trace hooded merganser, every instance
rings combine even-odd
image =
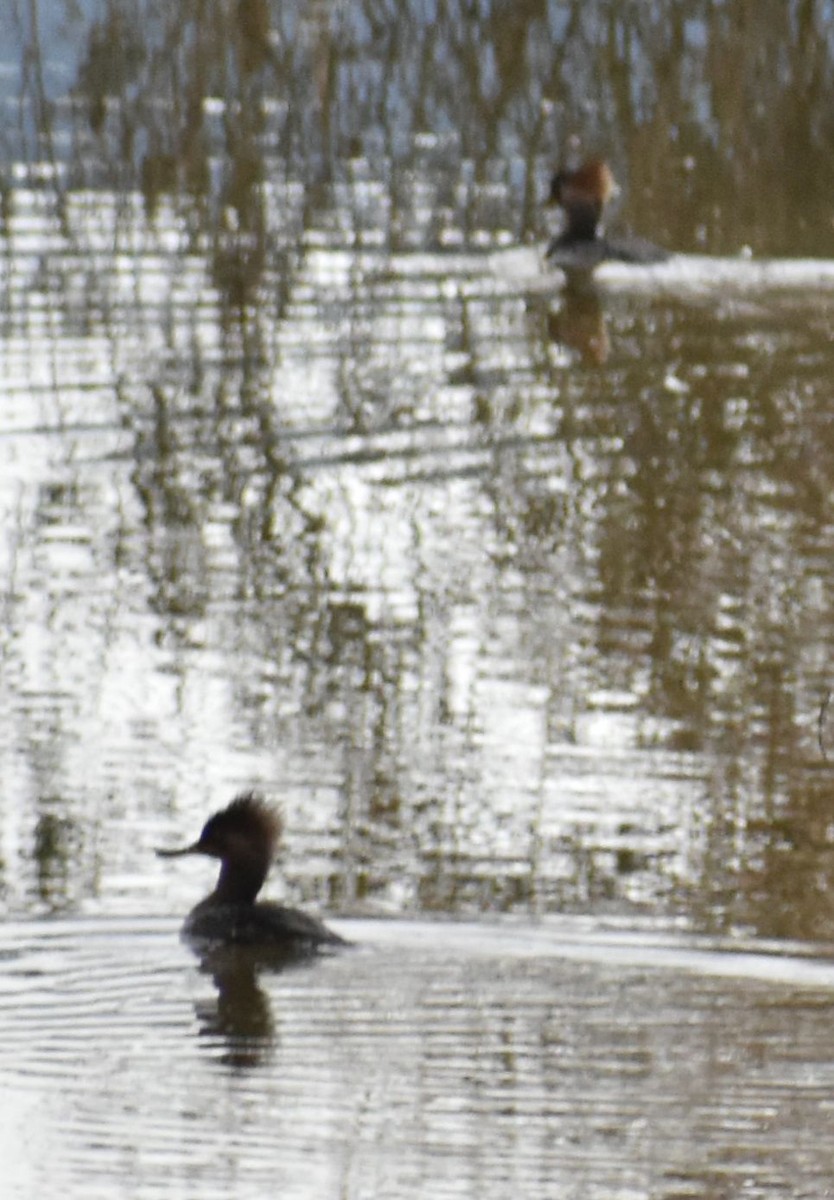
[[[559,170],[552,176],[549,202],[560,206],[566,214],[566,229],[548,246],[547,257],[565,271],[590,271],[603,261],[611,260],[640,264],[649,264],[667,261],[669,254],[645,239],[634,237],[607,238],[601,231],[601,222],[605,206],[616,193],[617,187],[611,170],[603,160],[593,159],[574,170]]]
[[[220,874],[214,891],[191,910],[183,926],[183,936],[187,941],[272,947],[296,954],[312,953],[324,946],[343,946],[349,944],[318,919],[299,910],[268,901],[255,902],[266,877],[283,827],[280,814],[253,793],[237,796],[225,809],[214,814],[205,824],[197,841],[181,849],[156,851],[160,857],[175,857],[197,853],[221,860]]]

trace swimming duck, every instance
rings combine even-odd
[[[181,849],[156,851],[159,856],[168,858],[197,854],[219,859],[221,864],[215,890],[192,909],[183,926],[183,937],[191,942],[272,947],[294,953],[312,953],[323,947],[336,947],[348,944],[319,919],[300,910],[273,902],[257,900],[275,853],[283,828],[280,813],[252,792],[237,797],[226,807],[209,818],[195,842]]]

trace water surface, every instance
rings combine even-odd
[[[631,934],[563,920],[540,925],[340,924],[362,947],[283,973],[256,974],[240,962],[191,966],[169,923],[98,920],[7,927],[0,950],[6,963],[0,994],[1,1039],[0,1077],[18,1100],[4,1109],[3,1136],[9,1195],[112,1196],[113,1180],[129,1175],[132,1196],[264,1196],[466,1196],[605,1196],[825,1195],[831,1181],[829,1022],[834,969],[785,948],[779,953]]]
[[[16,1194],[287,1195],[825,1195],[834,1175],[826,1154],[831,897],[832,423],[831,23],[825,7],[765,6],[757,20],[718,4],[497,6],[264,3],[154,5],[16,4],[0,30],[0,825],[3,1161]],[[193,839],[210,811],[251,786],[283,804],[288,832],[271,893],[342,920],[363,945],[358,952],[291,973],[201,972],[175,937],[180,918],[212,884],[207,863],[161,864],[152,849]],[[689,256],[671,281],[602,278],[598,287],[567,290],[541,257],[553,224],[541,204],[554,165],[579,150],[608,154],[623,186],[611,227],[630,228]]]

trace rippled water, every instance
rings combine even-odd
[[[346,4],[130,5],[16,5],[0,28],[0,890],[0,1129],[5,1195],[468,1196],[824,1196],[834,1185],[827,1142],[832,930],[832,421],[831,35],[823,11],[774,6],[745,32],[749,62],[723,4],[683,16],[674,5],[546,5],[528,10],[403,3],[392,16],[361,0]],[[355,952],[279,975],[236,962],[196,965],[175,937],[180,916],[212,885],[206,863],[160,863],[152,849],[192,839],[211,810],[250,786],[283,804],[288,831],[271,893],[327,913],[361,944]],[[606,267],[595,287],[571,287],[545,264],[547,176],[574,138],[611,158],[624,187],[614,219],[686,254],[648,276]]]
[[[7,1195],[112,1196],[115,1179],[131,1180],[124,1193],[136,1196],[290,1196],[506,1196],[509,1188],[527,1196],[826,1195],[832,1178],[828,1138],[833,1065],[828,1050],[834,968],[785,949],[778,954],[622,933],[562,920],[539,926],[344,923],[362,947],[283,974],[256,974],[239,963],[203,975],[189,965],[169,923],[59,922],[5,928],[0,950],[5,964],[0,992],[0,1073],[5,1097],[2,1122]]]

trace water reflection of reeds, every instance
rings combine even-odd
[[[13,100],[23,119],[5,133],[2,299],[7,484],[0,495],[15,538],[14,583],[7,586],[9,703],[21,726],[8,742],[24,792],[63,797],[75,826],[89,820],[82,790],[125,793],[128,811],[143,789],[202,804],[204,778],[234,790],[241,773],[291,797],[289,886],[320,902],[458,911],[600,908],[687,914],[699,925],[768,927],[773,850],[760,833],[805,821],[808,771],[819,767],[813,721],[828,681],[831,637],[828,373],[831,313],[828,300],[595,301],[579,315],[600,352],[584,368],[564,348],[569,310],[555,322],[547,297],[498,272],[489,253],[544,235],[539,188],[572,132],[612,149],[628,188],[622,215],[670,245],[829,251],[827,164],[801,193],[780,186],[797,99],[774,95],[768,139],[714,137],[750,86],[745,63],[706,111],[691,102],[737,33],[718,10],[687,18],[672,4],[641,10],[607,20],[607,6],[565,8],[563,27],[544,5],[513,13],[404,5],[390,28],[370,6],[244,5],[109,8],[102,18],[78,18],[75,57],[57,73],[55,32],[24,11],[18,34],[32,61]],[[830,50],[822,37],[812,51],[819,74],[806,88],[802,149],[816,163],[829,119]],[[799,73],[817,30],[809,16],[780,45]],[[777,40],[764,21],[748,32],[767,63]],[[51,756],[33,753],[48,722],[32,695],[49,696]],[[22,630],[42,629],[44,654],[26,657]],[[100,697],[116,695],[125,717],[117,733]],[[824,917],[795,909],[796,928],[818,930]],[[629,45],[627,82],[614,48]]]

